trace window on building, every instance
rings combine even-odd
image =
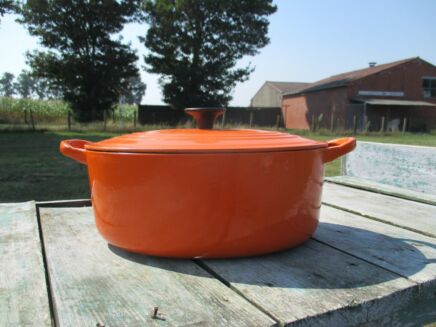
[[[426,77],[422,79],[422,83],[423,97],[426,98],[436,98],[436,77]]]

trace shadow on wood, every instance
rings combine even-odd
[[[348,289],[380,284],[398,279],[398,275],[389,271],[331,247],[316,240],[311,240],[296,248],[268,255],[248,258],[218,260],[196,261],[200,266],[204,268],[215,277],[229,285],[234,283],[267,287],[302,289]],[[428,264],[436,261],[425,257],[418,248],[410,244],[410,240],[404,240],[369,231],[363,229],[329,223],[321,222],[319,228],[340,238],[346,235],[356,238],[353,243],[357,246],[363,246],[372,241],[382,242],[384,246],[400,252],[414,260],[403,260],[406,264],[403,271],[407,275],[414,275]],[[139,254],[131,253],[108,244],[109,249],[118,256],[139,264],[148,264],[156,262],[147,260],[148,256]],[[205,272],[201,272],[201,277],[211,277]],[[412,240],[414,244],[419,244],[420,240]],[[155,258],[164,261],[170,259]],[[186,273],[183,271],[175,271],[179,273]],[[176,265],[172,267],[182,267]]]

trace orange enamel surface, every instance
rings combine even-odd
[[[346,154],[347,153],[353,151],[356,146],[356,142],[355,138],[351,137],[347,137],[343,138],[327,141],[328,147],[324,149],[324,153],[323,158],[324,163],[330,162]]]
[[[207,152],[211,153],[224,152],[249,152],[272,151],[294,150],[326,148],[328,143],[308,139],[295,135],[273,131],[257,130],[218,130],[182,129],[168,129],[134,133],[120,136],[94,143],[88,144],[84,147],[88,150],[111,152],[148,153],[202,153]]]
[[[323,149],[316,150],[279,152],[214,154],[145,154],[87,151],[87,158],[95,219],[98,230],[109,243],[130,251],[160,256],[192,258],[249,256],[277,251],[298,245],[308,239],[316,229],[320,209],[323,174]]]
[[[85,145],[87,144],[91,144],[91,142],[83,140],[77,139],[73,139],[69,140],[65,140],[61,141],[60,146],[60,152],[65,156],[73,159],[81,163],[86,165],[86,154]]]
[[[130,134],[95,143],[82,140],[66,140],[61,142],[60,149],[64,155],[88,166],[93,206],[96,225],[102,236],[111,244],[132,251],[151,255],[186,258],[212,258],[246,256],[268,253],[293,247],[307,240],[317,228],[320,207],[323,176],[323,164],[333,160],[353,150],[356,145],[355,138],[344,138],[323,142],[316,142],[293,135],[268,131],[248,130],[188,130],[167,130]]]

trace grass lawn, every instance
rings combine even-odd
[[[112,135],[86,133],[86,135],[80,134],[30,132],[8,133],[0,133],[0,202],[15,202],[31,200],[58,200],[89,197],[86,166],[77,163],[59,154],[59,143],[62,139],[73,138],[83,138],[91,140],[99,140]]]
[[[89,198],[89,191],[86,166],[64,157],[59,152],[59,143],[62,139],[79,138],[94,141],[117,135],[116,133],[84,132],[0,132],[0,202],[17,202],[31,200],[43,201],[85,198]],[[436,134],[417,135],[407,134],[405,136],[397,135],[382,136],[378,135],[358,136],[359,140],[379,142],[436,146]],[[314,139],[325,140],[341,137],[337,135],[320,134],[292,131]],[[330,176],[340,174],[340,162],[338,160],[326,166],[326,175]]]

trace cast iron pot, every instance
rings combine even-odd
[[[258,255],[293,247],[307,240],[317,227],[321,201],[324,165],[355,148],[355,138],[343,138],[327,142],[319,142],[288,134],[271,131],[241,129],[237,130],[212,129],[214,119],[222,114],[225,109],[217,108],[194,108],[185,110],[196,119],[198,129],[174,129],[143,132],[124,135],[94,143],[82,140],[63,140],[59,147],[63,154],[88,166],[89,178],[96,226],[103,237],[111,244],[129,251],[159,256],[191,258],[210,258]]]

